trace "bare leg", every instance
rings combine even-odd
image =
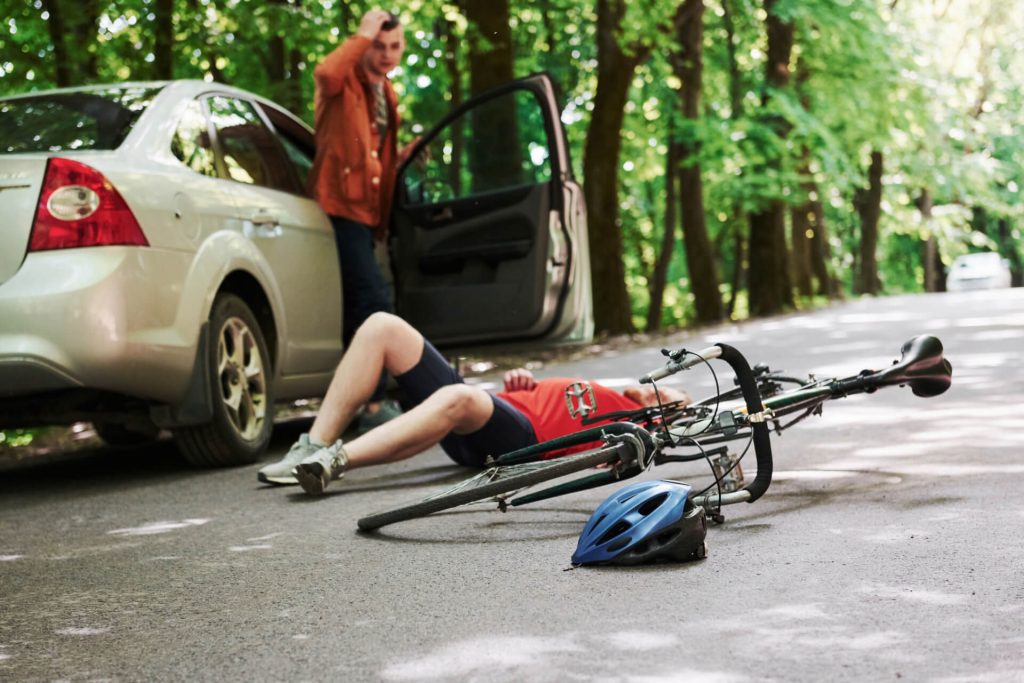
[[[381,427],[372,430],[345,445],[349,469],[397,461],[411,457],[439,443],[444,437],[453,432],[463,434],[475,432],[485,425],[493,413],[494,405],[489,395],[481,389],[463,384],[456,384],[442,387],[420,404]]]
[[[316,419],[310,430],[310,439],[328,445],[337,439],[359,409],[370,397],[376,388],[382,370],[386,369],[394,375],[402,374],[416,365],[422,356],[424,341],[422,335],[404,320],[388,313],[374,313],[357,330],[335,373]]]

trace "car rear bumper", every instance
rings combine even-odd
[[[1003,278],[993,277],[985,277],[981,278],[959,279],[947,281],[947,291],[971,291],[992,289],[1009,287],[1009,281]]]
[[[67,388],[98,389],[159,402],[175,403],[184,394],[198,341],[191,335],[179,334],[176,319],[181,290],[191,258],[188,254],[151,248],[123,247],[99,247],[31,253],[14,276],[0,286],[0,397],[28,396]]]

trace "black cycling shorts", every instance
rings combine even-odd
[[[470,434],[450,434],[439,443],[449,458],[462,465],[481,467],[488,455],[499,455],[538,443],[531,424],[522,413],[500,397],[490,395],[495,407],[492,416],[482,428]],[[423,354],[419,362],[408,371],[394,378],[412,405],[418,405],[443,386],[465,383],[463,379],[448,363],[429,341],[424,340]]]

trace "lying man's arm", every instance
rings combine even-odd
[[[521,391],[530,391],[537,387],[537,383],[531,371],[524,368],[517,368],[506,373],[504,379],[504,392]]]

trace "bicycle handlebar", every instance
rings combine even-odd
[[[773,463],[767,419],[755,377],[746,358],[735,348],[726,344],[720,343],[699,352],[689,352],[677,360],[673,358],[663,368],[653,371],[642,377],[639,381],[645,384],[652,383],[705,361],[718,358],[731,366],[737,378],[747,409],[747,418],[752,427],[752,435],[757,465],[757,474],[753,482],[742,490],[746,495],[746,502],[754,502],[766,492],[772,480]]]
[[[735,373],[740,386],[747,409],[747,418],[752,426],[752,436],[757,466],[757,473],[753,482],[742,490],[749,494],[748,502],[754,502],[766,492],[770,485],[773,473],[773,462],[768,425],[756,379],[745,357],[737,349],[725,344],[716,344],[721,350],[720,359],[729,364]]]
[[[679,360],[673,360],[666,363],[664,367],[649,373],[638,380],[642,384],[650,384],[694,366],[700,363],[717,358],[721,356],[721,345],[715,345],[702,350],[698,352],[688,352]]]

